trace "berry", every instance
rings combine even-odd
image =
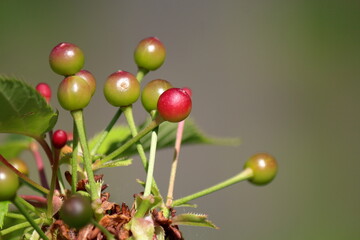
[[[138,66],[147,70],[151,70],[152,71],[158,69],[163,63],[165,61],[166,53],[165,47],[159,39],[155,37],[151,37],[144,39],[140,42],[136,48],[134,53],[134,57],[135,61]]]
[[[88,71],[86,70],[82,70],[78,72],[74,75],[77,76],[81,77],[89,84],[91,91],[91,95],[93,96],[95,92],[96,88],[96,81],[95,77]]]
[[[55,148],[60,149],[66,145],[68,138],[66,132],[62,130],[56,130],[53,134],[52,139],[52,143]]]
[[[185,91],[186,91],[187,94],[191,97],[192,97],[192,90],[189,88],[185,87],[181,88]]]
[[[49,103],[52,95],[52,93],[51,89],[49,85],[45,83],[39,83],[38,85],[37,83],[36,89],[45,99],[47,102],[48,103]]]
[[[89,84],[82,78],[78,76],[70,76],[63,79],[59,86],[57,94],[58,100],[61,106],[65,109],[70,111],[82,109],[86,107],[89,103],[91,99],[91,90]]]
[[[18,189],[20,185],[19,181],[18,176],[14,173],[7,167],[3,165],[0,165],[0,201],[4,201],[13,200],[15,197]]]
[[[73,75],[82,69],[84,64],[84,56],[82,50],[77,46],[73,44],[64,42],[55,46],[52,50],[49,56],[49,60],[50,66],[54,72],[60,75],[67,76]]]
[[[135,76],[128,72],[119,70],[119,71],[115,72],[108,77],[105,83],[104,90],[104,94],[107,101],[114,106],[119,107],[127,106],[133,104],[139,98],[140,92],[140,85],[138,81]]]
[[[91,220],[93,216],[93,211],[91,205],[90,199],[78,194],[74,194],[64,201],[64,202],[59,212],[60,216],[61,219],[70,227],[74,228],[79,229],[88,224]]]
[[[146,84],[142,92],[141,99],[142,104],[145,109],[149,112],[150,112],[157,109],[157,103],[160,96],[163,92],[171,88],[173,88],[172,87],[171,83],[166,80],[159,79],[155,79]]]
[[[29,169],[27,165],[22,159],[18,158],[14,158],[10,160],[9,163],[20,172],[27,176],[29,176]]]
[[[266,153],[259,153],[254,155],[245,163],[244,168],[249,168],[253,170],[253,177],[249,179],[250,182],[256,185],[265,185],[269,183],[273,180],[276,175],[277,171],[277,162],[275,158],[270,155]]]
[[[191,97],[187,94],[185,90],[178,88],[172,88],[167,90],[160,96],[158,101],[157,108],[158,112],[163,119],[170,122],[179,122],[185,119],[189,115],[191,111],[192,105]]]

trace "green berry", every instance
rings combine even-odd
[[[18,189],[20,185],[19,181],[18,176],[14,173],[7,167],[4,165],[0,165],[0,201],[10,201],[14,199],[16,195]]]
[[[146,110],[146,111],[150,112],[157,109],[157,103],[160,96],[163,92],[171,88],[173,88],[172,87],[171,83],[166,80],[160,79],[156,79],[147,83],[143,89],[141,96],[141,101],[143,106]]]
[[[70,227],[74,228],[79,229],[90,223],[91,220],[93,216],[93,212],[91,204],[90,199],[79,194],[74,194],[65,200],[59,212],[60,216],[60,217],[63,221],[65,223]]]
[[[253,170],[253,176],[248,180],[252,183],[256,185],[265,185],[269,183],[273,180],[277,173],[278,168],[276,159],[270,155],[266,153],[259,153],[254,155],[245,163],[244,168],[249,168]]]
[[[150,37],[145,39],[144,39],[140,42],[136,48],[134,53],[134,57],[135,61],[139,68],[143,68],[150,71],[153,71],[157,69],[164,63],[166,55],[166,51],[164,46],[160,40],[158,38],[154,37]]]
[[[192,102],[190,97],[185,90],[178,88],[171,88],[162,93],[158,100],[157,109],[158,112],[163,119],[170,122],[179,122],[185,119],[190,114],[192,107]]]
[[[121,107],[128,106],[136,102],[139,97],[140,93],[140,85],[138,81],[135,76],[128,72],[120,70],[110,75],[107,79],[104,86],[104,95],[107,101],[114,106]]]
[[[57,94],[58,100],[61,106],[65,109],[70,111],[83,109],[88,105],[91,99],[91,89],[88,83],[82,78],[78,76],[70,76],[63,79],[59,86]]]
[[[49,59],[50,66],[54,72],[60,75],[67,76],[73,75],[82,69],[84,64],[84,56],[82,50],[77,46],[73,44],[64,42],[55,46],[52,50],[50,54]]]
[[[74,75],[77,76],[81,77],[89,84],[91,91],[91,95],[93,96],[95,92],[96,88],[96,81],[95,77],[91,74],[92,73],[86,70],[82,70],[78,72]]]
[[[20,172],[27,176],[29,176],[29,169],[28,165],[21,159],[19,158],[14,158],[10,160],[9,159],[9,163]]]

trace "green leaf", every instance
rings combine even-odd
[[[183,145],[192,144],[203,144],[220,145],[235,146],[240,144],[240,140],[237,138],[219,138],[211,137],[201,131],[199,128],[191,119],[187,119],[185,124],[182,143]],[[110,131],[108,136],[102,145],[98,152],[99,154],[106,155],[110,153],[118,148],[127,140],[131,138],[131,134],[129,128],[121,125],[122,126],[116,126]],[[176,137],[177,125],[176,123],[165,122],[160,125],[158,136],[158,140],[157,149],[172,147],[174,146]],[[148,134],[141,139],[141,141],[145,151],[149,151],[150,147],[151,139],[151,134]],[[135,144],[119,156],[130,156],[138,153]],[[95,145],[101,134],[97,134],[89,143],[90,149]],[[143,127],[147,124],[145,123],[141,126]]]
[[[218,227],[208,220],[207,219],[207,215],[201,214],[188,213],[184,214],[178,215],[173,218],[172,217],[173,224],[178,225],[184,225],[197,226],[208,227],[217,229]]]
[[[0,201],[0,230],[3,227],[5,215],[8,213],[8,209],[10,202],[8,201]]]
[[[117,159],[110,161],[103,164],[95,168],[92,169],[95,170],[103,168],[117,167],[124,166],[128,166],[132,164],[132,159]]]
[[[0,146],[0,154],[4,157],[9,160],[19,156],[22,151],[29,149],[32,139],[26,136],[14,134],[10,134],[5,138],[3,143]]]
[[[5,133],[15,133],[35,137],[40,137],[53,128],[57,120],[58,114],[48,105],[43,97],[33,88],[22,81],[12,78],[0,76],[0,104],[1,108],[0,121],[0,132]]]

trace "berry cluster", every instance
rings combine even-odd
[[[29,171],[25,163],[17,157],[7,161],[0,153],[0,202],[9,201],[13,202],[29,223],[42,239],[81,239],[87,234],[87,239],[141,239],[145,240],[160,239],[184,239],[177,225],[189,225],[215,227],[205,216],[190,213],[177,215],[173,208],[186,205],[190,201],[244,180],[257,185],[265,185],[273,180],[277,172],[277,163],[274,157],[266,153],[260,153],[250,157],[239,174],[225,181],[193,194],[174,200],[173,195],[175,178],[183,132],[186,128],[185,121],[192,109],[192,90],[186,87],[178,88],[165,79],[154,79],[141,86],[142,80],[150,71],[154,71],[163,65],[166,55],[165,47],[158,38],[150,37],[142,40],[134,50],[134,59],[139,71],[135,74],[121,70],[114,71],[107,77],[103,87],[103,94],[108,103],[117,108],[114,117],[99,135],[91,141],[87,138],[83,109],[88,106],[96,90],[97,84],[94,76],[90,71],[83,69],[85,60],[83,51],[76,45],[64,42],[57,45],[50,51],[49,62],[52,70],[63,77],[57,89],[57,99],[63,109],[69,111],[74,121],[73,132],[67,132],[61,129],[53,131],[55,123],[45,132],[36,136],[28,134],[36,140],[44,150],[52,167],[52,172],[50,185],[47,181],[37,143],[32,141],[29,147],[34,154],[40,175],[41,185],[29,179]],[[137,152],[141,160],[147,176],[146,181],[141,183],[144,187],[144,192],[135,195],[135,200],[131,210],[125,203],[121,206],[109,201],[109,194],[103,191],[108,187],[102,180],[104,176],[95,174],[100,168],[126,166],[132,162],[126,158],[130,151]],[[175,143],[173,163],[171,170],[167,197],[163,198],[154,178],[156,151],[158,147],[159,125],[173,126],[176,122],[174,134],[170,142]],[[130,133],[116,142],[107,138],[121,114],[125,116]],[[135,124],[132,106],[139,98],[145,111],[149,113],[150,122],[146,122],[141,128]],[[51,89],[47,83],[39,83],[35,89],[45,100],[46,109],[50,107]],[[23,181],[40,192],[43,196],[18,196],[17,191]],[[24,205],[40,217],[35,221]],[[63,173],[60,164],[68,164],[69,170]],[[68,181],[72,189],[66,189],[63,178]],[[0,236],[12,231],[0,230]],[[100,149],[107,143],[107,152]],[[42,214],[37,208],[45,209],[46,214]],[[50,144],[44,139],[48,133]],[[37,226],[36,221],[41,222],[43,227]],[[148,147],[144,142],[148,141]]]

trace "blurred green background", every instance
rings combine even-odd
[[[307,239],[347,240],[360,239],[360,93],[360,1],[249,1],[191,1],[187,0],[125,1],[20,1],[0,0],[0,73],[20,77],[32,84],[44,81],[50,84],[54,92],[62,78],[52,72],[48,64],[48,55],[53,46],[62,41],[75,43],[83,49],[86,57],[85,68],[93,72],[98,81],[98,90],[92,102],[85,111],[89,136],[101,130],[111,118],[116,109],[108,104],[102,94],[102,85],[108,75],[119,69],[136,72],[132,57],[133,50],[140,40],[149,36],[158,36],[167,48],[167,59],[162,68],[149,74],[145,81],[157,78],[167,79],[178,87],[187,86],[193,89],[193,110],[191,115],[204,131],[215,136],[241,137],[243,143],[238,147],[193,146],[182,149],[174,197],[186,195],[216,183],[238,173],[249,156],[260,151],[266,151],[277,157],[280,165],[278,177],[267,187],[257,187],[244,182],[193,202],[200,206],[190,211],[208,214],[210,218],[221,230],[187,227],[181,227],[186,239],[302,240]],[[134,179],[146,177],[138,160],[130,167],[107,170],[105,180],[110,186],[111,200],[131,204],[133,193],[141,191]],[[163,150],[158,156],[155,175],[161,188],[166,192],[172,152]],[[51,104],[61,112],[57,128],[71,129],[71,116],[61,108],[54,97]],[[135,117],[139,123],[146,115],[137,103]],[[178,209],[181,214],[189,209]]]

